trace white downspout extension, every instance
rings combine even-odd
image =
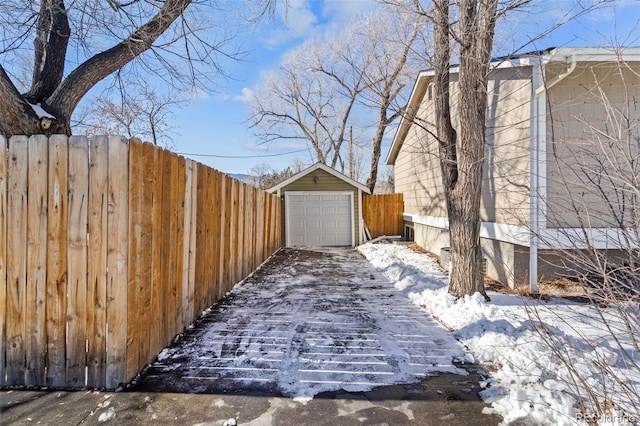
[[[544,220],[544,228],[546,228],[546,214],[541,218],[540,192],[544,189],[546,194],[546,167],[540,163],[546,162],[546,91],[570,75],[576,68],[576,58],[572,56],[568,59],[569,65],[567,70],[555,77],[545,85],[543,77],[543,68],[546,64],[542,62],[533,67],[532,83],[536,88],[532,101],[532,108],[533,114],[531,126],[530,145],[530,229],[529,283],[531,292],[537,292],[538,286],[538,249],[540,244],[541,220]],[[540,185],[541,173],[544,173],[544,188]],[[541,151],[545,154],[545,158],[541,159]]]

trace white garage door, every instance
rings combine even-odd
[[[286,213],[287,246],[348,246],[353,245],[352,238],[353,234],[352,225],[353,221],[352,208],[353,204],[352,199],[354,193],[295,193],[287,192],[285,201]]]

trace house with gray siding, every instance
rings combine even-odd
[[[621,175],[640,176],[639,102],[640,98],[640,47],[618,50],[599,48],[558,48],[496,60],[492,64],[488,87],[487,130],[481,209],[481,240],[488,276],[510,286],[528,283],[534,289],[540,280],[555,278],[568,272],[566,253],[572,250],[624,251],[630,240],[623,235],[630,227],[637,227],[638,194],[634,194],[633,183],[617,182],[608,173],[613,169]],[[419,74],[386,160],[386,164],[394,166],[395,191],[403,193],[405,205],[404,221],[419,245],[436,254],[449,245],[448,223],[435,130],[433,71],[427,70]],[[457,128],[457,67],[452,67],[450,84],[453,122]]]

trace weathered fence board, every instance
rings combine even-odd
[[[143,331],[139,329],[138,319],[141,313],[141,296],[143,284],[143,254],[142,250],[143,240],[143,217],[145,213],[143,203],[144,179],[144,158],[142,152],[142,142],[135,140],[129,140],[129,151],[130,155],[128,168],[129,180],[128,185],[129,201],[128,221],[129,225],[128,234],[129,238],[128,251],[128,270],[127,303],[128,307],[126,352],[127,356],[126,363],[126,376],[129,377],[138,371],[139,357],[141,349],[141,342]]]
[[[176,243],[174,246],[175,270],[176,278],[173,285],[175,293],[175,307],[174,322],[175,324],[174,335],[183,332],[185,328],[188,324],[183,324],[182,319],[183,314],[182,293],[183,271],[184,249],[185,244],[184,223],[185,216],[184,207],[184,200],[186,189],[186,179],[185,158],[173,155],[171,156],[176,159],[177,171],[175,178],[174,196],[176,229]]]
[[[67,139],[61,136],[54,136],[49,139],[48,198],[47,278],[46,319],[47,351],[47,372],[46,381],[48,386],[55,387],[61,387],[66,385],[66,307],[67,281],[67,234],[68,154],[68,148]]]
[[[139,308],[139,316],[138,323],[147,324],[155,324],[155,317],[151,315],[153,295],[152,291],[153,257],[152,258],[153,231],[152,212],[154,183],[153,179],[154,155],[155,148],[149,144],[142,144],[142,184],[141,205],[142,209],[141,222],[141,274]],[[139,332],[139,341],[138,370],[148,363],[157,352],[151,350],[151,338],[150,327]]]
[[[108,203],[107,224],[108,230],[107,259],[107,353],[106,388],[115,389],[122,383],[126,381],[126,358],[128,303],[128,229],[128,180],[129,176],[128,159],[128,146],[125,140],[118,137],[109,137]]]
[[[193,294],[192,277],[190,271],[193,266],[191,259],[192,249],[195,249],[195,242],[191,231],[195,229],[195,224],[192,215],[194,211],[193,201],[194,163],[192,160],[186,160],[185,167],[185,182],[184,205],[184,230],[183,230],[185,241],[182,254],[183,258],[182,285],[182,307],[183,305],[181,324],[189,324],[193,314],[193,310],[190,306],[193,301]]]
[[[0,135],[0,346],[3,348],[0,351],[0,387],[5,384],[5,352],[4,348],[6,340],[5,328],[7,312],[7,296],[6,292],[7,288],[7,273],[6,269],[7,255],[7,202],[7,158],[7,141],[5,137]]]
[[[236,277],[243,277],[244,268],[242,260],[244,252],[244,235],[246,234],[245,223],[246,221],[244,213],[246,200],[245,202],[246,185],[238,185],[237,196],[238,202],[238,206],[236,214],[237,222],[236,235],[234,236],[237,248],[236,255],[238,260],[235,265],[236,267]]]
[[[220,174],[220,200],[219,207],[220,229],[220,244],[219,248],[220,252],[220,256],[218,272],[218,281],[219,283],[218,298],[222,298],[226,292],[228,284],[226,280],[226,277],[229,267],[227,263],[228,257],[227,255],[228,245],[229,230],[227,225],[228,221],[228,214],[227,205],[229,201],[228,196],[228,189],[229,185],[228,181],[229,177],[224,174]]]
[[[0,385],[60,388],[115,388],[130,380],[203,311],[280,247],[280,204],[275,196],[267,194],[200,164],[139,141],[102,136],[90,137],[47,136],[0,138]]]
[[[403,194],[395,194],[363,195],[363,219],[370,233],[372,238],[385,235],[389,236],[396,235],[402,235],[403,231],[403,212],[404,208],[403,199]]]
[[[90,146],[88,223],[88,251],[90,255],[88,259],[88,274],[87,305],[92,309],[87,317],[87,386],[97,388],[106,386],[106,336],[107,276],[107,246],[108,182],[107,178],[109,161],[108,150],[108,140],[106,136],[96,136],[91,139]]]
[[[45,136],[33,136],[29,142],[28,163],[29,174],[28,179],[27,252],[27,294],[25,318],[31,318],[31,322],[27,324],[29,328],[27,332],[28,338],[26,345],[27,376],[26,381],[27,385],[36,386],[44,386],[45,378],[43,373],[46,363],[46,337],[45,332],[46,326],[45,315],[47,246],[41,242],[47,241],[47,224],[48,140]]]
[[[28,160],[28,139],[25,137],[11,138],[9,145],[8,186],[8,227],[10,231],[7,236],[7,290],[6,294],[7,312],[6,324],[7,344],[6,358],[7,380],[21,385],[25,384],[25,341],[27,340],[25,315],[26,299],[26,268],[25,243],[27,239],[27,219],[28,208],[27,204]]]
[[[161,150],[155,149],[152,158],[153,167],[150,175],[152,190],[151,220],[152,224],[151,292],[150,318],[154,320],[149,322],[150,350],[157,353],[163,346],[162,326],[163,326],[161,306],[162,290],[161,283],[164,278],[161,274],[162,254],[162,196],[163,176],[162,167],[163,163],[161,154]]]
[[[68,292],[67,305],[67,358],[66,387],[77,388],[85,386],[86,350],[87,286],[87,214],[89,166],[88,146],[84,137],[71,137],[69,141],[68,155],[69,159],[68,188],[68,232],[67,255],[68,262],[67,271]]]

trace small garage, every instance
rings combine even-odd
[[[359,244],[364,241],[364,229],[362,217],[362,193],[370,193],[366,186],[321,163],[317,163],[302,171],[268,190],[281,198],[283,205],[283,239],[287,247],[352,246]]]

